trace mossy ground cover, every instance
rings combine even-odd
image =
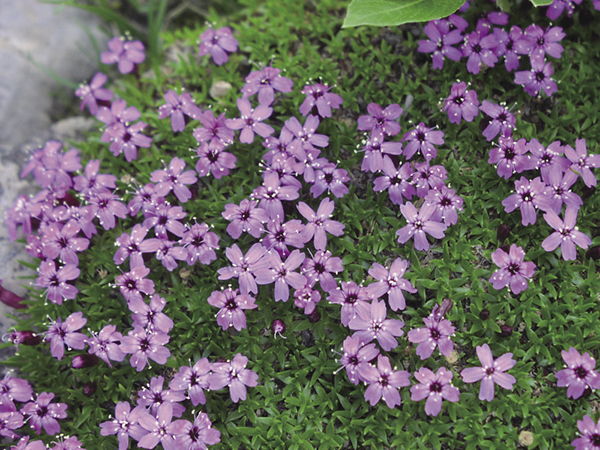
[[[446,61],[443,70],[433,70],[429,56],[416,52],[422,27],[341,29],[345,6],[338,1],[296,2],[242,0],[238,11],[226,17],[213,12],[209,19],[216,27],[230,26],[241,46],[222,67],[197,56],[198,36],[207,28],[204,23],[179,28],[163,34],[164,59],[156,71],[144,64],[139,73],[122,76],[113,68],[104,67],[115,95],[140,110],[153,144],[130,163],[112,154],[97,132],[77,144],[84,164],[90,159],[101,159],[101,172],[117,175],[117,193],[126,202],[132,198],[132,177],[141,185],[150,182],[150,174],[177,155],[193,167],[196,143],[191,131],[199,122],[188,123],[183,133],[173,133],[169,119],[158,120],[158,108],[167,89],[190,92],[199,107],[237,118],[236,99],[247,75],[262,64],[277,67],[295,83],[292,94],[277,94],[273,115],[268,121],[278,132],[290,116],[296,116],[304,97],[300,92],[305,83],[319,80],[344,99],[343,107],[321,121],[318,132],[330,137],[323,155],[349,172],[349,194],[335,199],[334,219],[346,225],[343,237],[329,236],[327,249],[343,260],[344,269],[336,280],[369,284],[368,269],[376,262],[388,267],[398,256],[411,262],[405,276],[419,292],[406,295],[407,309],[387,316],[403,320],[405,333],[422,325],[434,306],[449,297],[455,305],[446,316],[457,329],[453,338],[457,357],[446,359],[437,352],[424,362],[404,335],[388,355],[395,366],[413,373],[422,367],[450,369],[461,392],[458,403],[444,402],[441,415],[427,417],[423,402],[411,401],[409,388],[401,388],[402,405],[391,410],[382,402],[373,407],[364,399],[365,385],[353,386],[338,361],[343,340],[353,332],[340,324],[340,306],[328,303],[326,293],[316,307],[322,318],[315,323],[290,301],[275,303],[272,286],[261,286],[256,301],[259,309],[246,311],[247,329],[223,331],[216,323],[216,309],[206,302],[211,293],[229,284],[218,279],[217,269],[230,265],[224,251],[235,243],[245,252],[256,240],[246,234],[235,241],[225,232],[228,222],[221,215],[228,203],[240,204],[261,182],[261,159],[266,150],[256,138],[253,144],[234,143],[229,149],[237,158],[237,168],[221,179],[202,177],[194,187],[194,198],[184,205],[188,220],[209,223],[220,237],[218,259],[207,265],[181,263],[170,273],[155,258],[147,261],[156,292],[168,300],[164,311],[175,323],[167,346],[172,354],[164,367],[154,363],[138,373],[126,361],[84,369],[72,369],[71,358],[86,351],[69,351],[61,362],[52,357],[46,343],[33,347],[23,346],[6,364],[17,367],[37,392],[53,392],[68,408],[68,419],[60,421],[63,435],[77,436],[88,450],[117,448],[116,436],[101,437],[99,424],[108,420],[117,402],[135,402],[138,392],[157,374],[169,381],[179,369],[202,358],[230,360],[237,352],[246,356],[259,381],[245,400],[234,404],[225,390],[207,392],[207,403],[194,408],[187,400],[187,418],[193,410],[207,412],[222,441],[213,448],[291,449],[384,448],[504,449],[517,447],[522,430],[533,433],[531,448],[566,449],[577,434],[576,422],[586,414],[596,418],[600,406],[596,392],[573,401],[556,384],[555,373],[564,367],[561,351],[573,347],[596,358],[600,347],[598,263],[579,250],[576,261],[564,261],[558,252],[546,252],[540,244],[552,231],[539,216],[535,225],[523,227],[519,213],[506,214],[502,202],[514,188],[514,179],[504,181],[487,161],[492,145],[481,134],[486,125],[483,113],[472,123],[451,124],[439,105],[457,79],[471,83],[480,100],[511,105],[518,120],[514,137],[539,140],[545,146],[556,140],[574,147],[576,139],[586,138],[589,153],[598,153],[600,111],[595,101],[600,88],[599,14],[585,3],[572,18],[555,23],[567,32],[562,59],[553,61],[559,91],[551,97],[530,97],[500,63],[475,75],[468,73],[463,62]],[[403,134],[420,122],[443,130],[446,139],[434,162],[448,169],[447,183],[465,200],[457,222],[427,252],[415,251],[412,240],[400,246],[394,233],[407,223],[385,193],[373,192],[374,175],[360,171],[364,133],[357,131],[356,120],[372,101],[383,106],[398,102],[405,110],[400,119]],[[29,316],[17,328],[45,331],[49,320],[82,310],[89,330],[97,331],[110,322],[125,336],[132,324],[125,300],[113,284],[121,271],[113,262],[116,238],[142,220],[136,217],[119,220],[116,227],[93,236],[89,249],[80,254],[79,296],[60,305],[44,301],[44,294],[32,285]],[[488,280],[496,269],[490,256],[501,244],[496,233],[502,224],[512,230],[506,242],[521,246],[538,268],[526,291],[516,296],[507,289],[495,291]],[[517,380],[511,392],[497,388],[493,402],[479,401],[479,385],[463,384],[459,374],[464,368],[479,365],[474,348],[488,343],[495,357],[511,351],[517,363],[510,372]],[[578,228],[593,238],[593,246],[600,245],[600,196],[579,180],[573,189],[585,198],[578,217]],[[524,2],[514,8],[508,25],[549,25],[542,13]],[[233,85],[226,95],[214,101],[208,93],[217,80]],[[464,16],[472,25],[489,4],[477,1]],[[285,339],[273,335],[270,324],[277,318],[286,323]],[[314,199],[305,185],[298,198],[316,209],[321,199]],[[81,388],[91,381],[98,387],[92,396],[83,395]],[[302,219],[293,205],[287,205],[287,216]],[[501,325],[512,326],[512,333],[501,333]]]

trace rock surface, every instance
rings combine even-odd
[[[2,220],[0,227],[0,276],[4,287],[20,295],[25,294],[26,290],[22,285],[32,283],[34,279],[24,279],[20,277],[36,275],[17,261],[29,259],[22,244],[12,243],[8,238],[4,223],[5,212],[19,195],[38,192],[32,179],[21,180],[19,175],[31,151],[41,146],[49,139],[70,139],[79,130],[87,126],[84,119],[68,119],[52,124],[57,119],[56,98],[63,97],[67,103],[78,103],[72,89],[66,88],[53,79],[50,72],[75,84],[88,80],[98,69],[96,65],[98,60],[89,32],[101,48],[105,47],[106,37],[100,30],[100,24],[96,17],[74,8],[42,3],[37,0],[0,0],[0,216]],[[14,323],[5,314],[15,314],[14,310],[0,303],[0,335],[4,335]],[[7,355],[0,354],[0,360]]]

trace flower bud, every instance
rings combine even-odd
[[[490,316],[490,311],[486,309],[483,309],[479,314],[480,319],[485,320],[487,320]]]
[[[504,251],[504,252],[508,254],[510,252],[510,248],[508,244],[502,244],[504,245],[500,246],[500,249]]]
[[[312,323],[316,323],[320,321],[321,319],[321,314],[319,311],[315,310],[310,314],[308,316],[308,320]]]
[[[71,366],[75,369],[88,368],[97,365],[99,360],[97,356],[93,354],[86,354],[84,355],[79,355],[74,357],[72,361]]]
[[[509,325],[508,325],[505,324],[500,326],[501,331],[500,333],[502,337],[507,337],[511,336],[512,332],[513,332],[513,328]]]
[[[497,237],[498,241],[502,243],[503,242],[507,239],[511,232],[509,227],[506,225],[500,225],[500,226],[497,231]]]
[[[283,334],[286,330],[286,327],[285,322],[279,319],[275,319],[272,323],[271,328],[274,334],[274,337],[277,337],[277,335],[281,336],[283,338],[282,332]]]
[[[9,306],[16,309],[23,309],[28,307],[20,302],[24,299],[17,295],[1,286],[2,282],[0,279],[0,301]]]
[[[32,346],[37,345],[42,341],[42,336],[30,330],[24,331],[13,331],[6,336],[10,339],[13,344],[18,345],[22,345],[20,344]]]
[[[82,388],[82,393],[87,396],[91,396],[95,393],[97,389],[97,384],[91,381],[85,384]]]
[[[589,248],[587,252],[586,253],[586,257],[589,259],[599,260],[600,258],[600,246],[595,246],[590,248]]]

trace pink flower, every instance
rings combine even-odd
[[[509,285],[511,290],[514,294],[518,294],[527,289],[528,285],[527,280],[534,275],[536,266],[533,262],[524,262],[525,253],[522,248],[513,244],[508,253],[501,248],[492,253],[492,260],[500,269],[493,274],[490,281],[495,289],[500,290]]]
[[[277,90],[281,92],[288,93],[292,91],[294,82],[290,79],[281,75],[281,70],[268,66],[260,70],[251,72],[245,79],[246,83],[241,90],[244,97],[249,97],[258,93],[258,100],[259,104],[267,106],[271,105],[274,100],[274,91]]]
[[[370,131],[373,136],[379,136],[379,140],[383,140],[383,136],[394,136],[400,133],[401,127],[397,120],[403,112],[403,109],[397,104],[391,104],[384,109],[376,103],[370,103],[367,107],[368,115],[359,116],[357,127],[359,131]]]
[[[81,312],[74,312],[63,323],[60,317],[55,321],[52,321],[45,335],[45,340],[50,342],[51,355],[60,361],[64,355],[64,346],[75,349],[82,350],[85,346],[87,336],[81,333],[77,332],[86,324],[87,320]]]
[[[188,390],[188,394],[194,406],[206,403],[206,398],[204,393],[209,387],[209,374],[211,373],[212,365],[207,358],[201,358],[191,367],[182,366],[177,374],[172,379],[169,386],[171,389],[182,390]]]
[[[164,365],[171,354],[169,350],[163,346],[171,340],[167,334],[157,330],[149,333],[141,327],[137,326],[126,336],[121,339],[121,350],[125,353],[131,355],[130,360],[130,364],[139,372],[145,368],[148,363],[148,359],[151,359],[159,364]]]
[[[228,386],[230,391],[231,398],[234,403],[238,403],[241,400],[246,400],[247,391],[245,386],[254,387],[258,385],[258,375],[254,372],[246,368],[248,362],[248,358],[238,353],[234,357],[231,362],[223,363],[217,363],[213,364],[213,372],[209,377],[210,390],[218,390]]]
[[[275,283],[274,292],[274,297],[275,301],[287,301],[289,298],[289,285],[295,289],[299,289],[305,286],[307,282],[306,277],[295,271],[303,262],[306,255],[298,250],[293,250],[283,263],[280,256],[276,251],[269,251],[265,257],[270,263],[270,267],[261,269],[256,272],[256,283],[260,285]]]
[[[542,247],[547,251],[554,251],[560,244],[562,256],[564,260],[575,260],[577,256],[577,252],[576,245],[586,250],[592,242],[591,238],[578,230],[576,224],[578,209],[571,207],[567,207],[564,214],[564,222],[551,210],[544,214],[544,219],[555,231],[542,242]]]
[[[437,207],[431,203],[424,203],[418,212],[412,202],[408,202],[400,206],[402,214],[407,219],[407,225],[397,231],[398,242],[402,244],[406,243],[410,238],[414,236],[414,246],[416,250],[421,250],[425,251],[429,250],[430,246],[426,236],[428,234],[438,239],[442,239],[445,235],[444,232],[447,228],[447,225],[431,219]]]
[[[185,167],[185,161],[175,156],[171,161],[168,168],[161,170],[157,170],[151,173],[151,181],[155,183],[155,191],[157,195],[165,197],[172,189],[180,203],[185,203],[192,198],[191,190],[185,185],[190,185],[196,183],[197,178],[193,170],[183,171]]]
[[[117,434],[119,446],[117,450],[127,450],[129,447],[129,436],[138,442],[145,434],[149,433],[138,424],[139,414],[145,411],[145,407],[138,406],[131,410],[131,405],[126,402],[117,402],[115,409],[115,415],[114,419],[99,424],[101,429],[100,434],[106,436]]]
[[[512,390],[513,385],[516,381],[515,377],[504,372],[512,368],[517,363],[512,358],[512,353],[506,353],[494,360],[490,347],[486,344],[476,347],[476,351],[482,367],[465,368],[460,374],[465,383],[474,383],[481,380],[479,400],[486,400],[491,402],[494,398],[494,389],[496,384],[505,389]]]
[[[335,206],[335,202],[328,198],[324,198],[321,202],[316,213],[305,202],[299,202],[297,208],[300,213],[308,222],[303,232],[306,242],[309,242],[314,236],[314,246],[316,250],[326,250],[327,240],[326,232],[336,236],[341,236],[345,227],[346,226],[337,221],[330,219]]]
[[[450,122],[458,125],[462,119],[468,122],[472,122],[479,113],[479,102],[477,94],[474,90],[467,90],[467,84],[464,82],[455,82],[452,87],[450,96],[446,100],[442,110],[447,112]]]
[[[260,243],[255,243],[244,256],[237,244],[233,244],[233,246],[226,249],[226,255],[232,265],[218,270],[219,280],[227,280],[233,278],[239,278],[239,286],[242,294],[247,294],[251,292],[257,295],[258,289],[255,279],[256,274],[259,270],[269,268],[269,263],[265,256],[267,252],[266,248]]]
[[[453,373],[442,366],[436,373],[427,368],[423,367],[414,373],[415,377],[420,383],[411,387],[411,400],[416,401],[427,399],[425,407],[426,414],[436,416],[441,412],[443,399],[452,402],[458,402],[460,394],[458,389],[451,384]]]
[[[410,373],[404,370],[398,371],[393,370],[388,357],[379,354],[377,361],[377,367],[364,372],[364,377],[369,385],[365,392],[365,399],[369,401],[372,407],[378,403],[380,399],[384,400],[389,408],[401,405],[401,398],[398,389],[402,387],[410,386]]]
[[[102,87],[107,80],[106,74],[100,73],[96,73],[89,84],[81,84],[75,93],[76,96],[82,99],[81,108],[82,111],[87,104],[90,113],[95,116],[98,111],[98,101],[103,102],[108,102],[113,98],[113,93],[109,90]]]
[[[386,294],[388,295],[388,302],[390,307],[393,311],[404,310],[406,306],[405,298],[402,291],[406,291],[412,293],[416,293],[417,289],[407,280],[403,278],[408,266],[408,262],[398,257],[392,264],[389,270],[377,263],[374,263],[372,268],[368,270],[369,275],[378,281],[374,282],[366,287],[368,295],[374,298],[379,298]]]
[[[120,73],[125,74],[132,72],[134,70],[135,64],[141,64],[145,59],[144,46],[141,41],[125,41],[125,39],[121,37],[115,37],[108,42],[109,51],[106,51],[101,54],[101,60],[103,64],[111,64],[118,63],[118,66]]]
[[[238,332],[246,327],[246,317],[243,310],[254,309],[258,307],[255,302],[254,298],[246,294],[239,294],[237,289],[228,288],[222,291],[213,291],[211,295],[207,300],[209,304],[220,309],[217,315],[217,323],[224,331],[232,325]]]
[[[225,204],[225,211],[221,214],[225,219],[231,221],[226,230],[229,235],[234,239],[238,239],[241,235],[243,231],[247,232],[258,239],[264,231],[263,223],[268,222],[268,216],[265,210],[257,207],[259,202],[246,199],[243,199],[239,205],[231,204]]]
[[[342,97],[329,91],[330,87],[320,83],[316,83],[312,85],[306,85],[301,92],[306,95],[306,97],[299,109],[300,113],[304,116],[307,116],[312,110],[316,106],[319,115],[324,118],[332,116],[332,109],[339,109],[343,101]]]
[[[201,43],[199,47],[199,56],[203,56],[210,53],[216,65],[221,65],[228,61],[228,57],[227,52],[231,53],[237,51],[238,47],[238,41],[233,36],[231,30],[227,27],[223,27],[216,30],[210,28],[200,35]]]
[[[401,337],[404,333],[402,329],[404,325],[402,321],[395,319],[387,319],[387,309],[383,301],[373,300],[370,305],[363,307],[357,308],[357,315],[349,321],[348,328],[358,331],[353,335],[360,338],[362,342],[368,343],[376,339],[382,348],[387,351],[397,347],[398,343],[396,337]]]
[[[166,300],[158,294],[154,294],[151,299],[149,305],[139,298],[134,298],[127,302],[129,309],[132,313],[133,327],[143,327],[151,331],[157,330],[167,334],[174,327],[174,321],[162,312],[166,304]]]
[[[349,379],[351,383],[358,385],[359,381],[368,381],[365,377],[366,373],[373,370],[369,362],[373,360],[379,355],[379,351],[374,343],[366,344],[357,336],[348,336],[343,343],[343,354],[339,361],[346,370]]]
[[[250,144],[254,141],[254,135],[255,133],[265,138],[273,133],[274,129],[268,125],[261,122],[270,117],[272,113],[272,108],[262,104],[253,110],[250,103],[250,101],[244,97],[237,100],[237,105],[241,114],[241,118],[226,120],[226,126],[233,130],[242,130],[240,134],[240,142]]]
[[[585,415],[582,420],[578,420],[577,426],[582,436],[574,440],[571,444],[577,450],[596,450],[600,449],[600,421],[596,424],[589,415]]]
[[[587,187],[592,187],[596,186],[597,182],[596,178],[591,169],[600,167],[600,155],[597,154],[589,155],[587,153],[586,139],[577,139],[575,149],[568,145],[565,148],[565,155],[572,164],[569,168],[578,174],[579,174]]]
[[[164,98],[167,103],[160,106],[158,110],[159,114],[159,119],[163,119],[169,116],[171,117],[171,124],[173,132],[182,131],[185,129],[185,119],[184,114],[194,119],[199,119],[202,113],[199,107],[195,105],[190,93],[183,93],[178,96],[173,90],[169,90],[164,96]]]
[[[42,426],[48,435],[55,435],[59,433],[61,428],[60,425],[56,419],[63,419],[67,417],[67,404],[61,403],[50,403],[55,396],[53,393],[41,392],[34,401],[31,401],[24,405],[21,410],[24,415],[29,416],[30,425],[41,435]]]
[[[115,281],[116,287],[118,285],[122,294],[128,302],[135,298],[142,300],[142,293],[149,295],[154,294],[154,282],[150,279],[145,278],[150,273],[150,269],[144,266],[136,266],[129,272],[123,274],[116,277]]]
[[[556,386],[563,387],[567,387],[567,397],[576,399],[582,396],[586,388],[596,389],[600,389],[600,374],[595,370],[596,360],[590,356],[587,352],[582,355],[574,348],[572,347],[567,351],[562,350],[561,355],[566,364],[566,368],[557,372],[555,376],[558,381]]]
[[[448,357],[455,347],[451,338],[455,331],[455,328],[450,321],[441,317],[436,317],[436,311],[438,307],[437,304],[432,313],[427,317],[423,319],[426,326],[421,328],[414,329],[409,332],[407,336],[410,342],[419,344],[416,350],[416,354],[423,360],[429,358],[437,346],[441,354]]]
[[[78,278],[80,274],[80,270],[74,264],[68,264],[57,270],[54,261],[42,261],[38,270],[39,277],[36,280],[36,284],[41,287],[47,288],[46,294],[48,299],[52,302],[60,305],[66,299],[74,299],[79,291],[72,285],[67,283],[67,281],[74,280]]]
[[[220,442],[220,431],[212,428],[212,424],[207,414],[202,412],[196,416],[193,424],[186,420],[184,424],[178,428],[178,434],[176,434],[177,446],[178,450],[202,450],[206,449],[208,445],[214,445]]]

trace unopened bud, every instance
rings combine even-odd
[[[508,244],[503,244],[500,248],[501,250],[508,254],[510,252],[510,248]]]
[[[315,310],[309,315],[308,316],[309,321],[312,323],[316,323],[320,321],[321,319],[321,314],[319,311]]]
[[[511,326],[505,324],[500,326],[501,331],[500,333],[502,337],[508,337],[512,335],[513,329]]]
[[[18,345],[26,345],[31,346],[38,345],[42,340],[42,336],[30,330],[24,331],[13,331],[7,335],[13,344]]]
[[[281,334],[286,331],[286,327],[285,322],[279,319],[276,319],[272,322],[271,329],[274,335],[274,337],[277,337],[277,335],[281,336],[282,338],[285,337]]]
[[[586,251],[586,256],[588,259],[599,260],[600,258],[600,246],[596,246],[588,249],[587,253]]]
[[[479,314],[480,319],[485,320],[487,320],[490,316],[490,311],[486,309],[483,309]]]
[[[509,227],[506,225],[500,225],[500,226],[497,231],[497,237],[498,241],[502,243],[503,242],[507,239],[511,232]]]
[[[82,387],[82,393],[87,396],[91,396],[96,392],[97,388],[97,384],[91,381],[87,383]]]
[[[79,369],[92,367],[98,364],[99,359],[96,355],[92,354],[87,354],[83,355],[79,355],[74,357],[72,361],[71,366],[75,369]]]
[[[9,306],[16,309],[23,309],[28,307],[20,302],[24,299],[17,295],[1,286],[1,279],[0,281],[0,301]]]

